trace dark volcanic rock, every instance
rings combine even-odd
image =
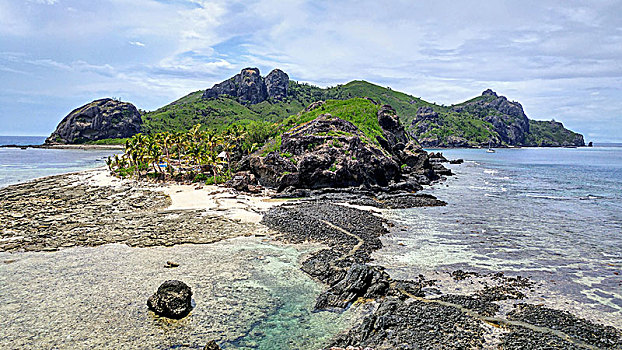
[[[211,340],[211,341],[207,343],[203,349],[204,350],[221,350],[220,346],[213,340]]]
[[[255,68],[245,68],[238,74],[227,80],[215,85],[211,88],[206,90],[203,95],[203,98],[214,98],[222,96],[228,96],[237,98],[240,103],[257,104],[271,98],[279,100],[287,97],[289,82],[289,78],[287,74],[278,69],[273,70],[265,79],[261,77],[259,69]]]
[[[602,349],[622,349],[622,332],[610,326],[605,326],[597,324],[578,318],[567,312],[551,309],[543,306],[527,304],[518,304],[513,311],[508,314],[508,319],[523,321],[538,326],[545,327],[561,331],[573,338]]]
[[[381,302],[376,312],[366,318],[346,334],[340,336],[333,342],[333,346],[367,346],[380,349],[476,349],[482,347],[484,330],[479,322],[456,308],[440,305],[411,300],[407,301],[392,297],[388,297]]]
[[[231,179],[226,184],[226,185],[235,189],[239,191],[255,192],[259,192],[260,188],[256,179],[255,175],[247,171],[241,171],[234,174]]]
[[[268,97],[278,100],[284,99],[288,96],[289,82],[289,77],[286,73],[279,69],[274,69],[266,76],[265,81]]]
[[[168,318],[179,319],[185,317],[192,310],[191,301],[192,292],[190,287],[181,281],[175,280],[167,280],[158,288],[157,292],[150,297],[147,302],[148,307],[157,314]]]
[[[261,184],[282,189],[291,186],[298,188],[313,188],[358,186],[362,184],[386,186],[392,181],[397,180],[400,174],[400,169],[398,164],[379,149],[363,142],[361,133],[353,124],[344,120],[325,114],[301,127],[282,135],[280,153],[273,152],[264,157],[255,156],[250,159],[250,167],[252,172],[256,174]]]
[[[315,308],[318,310],[336,307],[337,308],[346,308],[359,297],[372,298],[383,296],[389,288],[389,276],[385,272],[378,268],[362,264],[353,264],[348,270],[344,278],[328,290],[324,292],[318,297]]]
[[[81,143],[111,138],[123,138],[130,137],[140,132],[140,128],[142,123],[141,116],[135,106],[127,102],[122,102],[108,98],[94,101],[74,110],[65,117],[59,124],[54,132],[46,139],[45,144],[52,144],[59,143],[66,144]]]

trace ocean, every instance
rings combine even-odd
[[[543,299],[544,304],[570,311],[620,327],[622,323],[622,149],[621,145],[607,145],[590,148],[541,148],[497,149],[495,154],[479,149],[455,149],[439,150],[449,159],[463,158],[466,163],[459,165],[448,165],[455,175],[425,191],[447,202],[446,207],[418,208],[394,211],[389,214],[402,227],[384,239],[385,247],[374,256],[379,265],[388,266],[390,275],[399,278],[412,278],[420,274],[446,273],[458,269],[483,273],[503,272],[512,276],[532,277],[547,292]]]
[[[622,146],[609,144],[590,148],[543,148],[497,149],[496,153],[488,153],[480,149],[455,149],[439,150],[449,159],[463,158],[466,162],[460,165],[447,165],[456,174],[445,181],[423,190],[447,202],[448,206],[387,211],[386,215],[397,223],[395,231],[383,238],[384,247],[374,254],[374,263],[385,266],[393,278],[415,278],[420,274],[435,276],[459,269],[484,273],[503,272],[510,276],[520,275],[536,282],[542,298],[536,301],[555,308],[571,311],[579,316],[622,328]],[[103,159],[116,151],[59,150],[0,148],[0,187],[44,176],[82,170],[104,165]],[[291,333],[300,319],[308,317],[317,290],[298,299],[291,297],[286,286],[277,286],[273,294],[281,296],[280,312],[257,323],[252,334],[237,340],[237,346],[252,348],[273,348],[275,344],[292,343]],[[0,137],[0,144],[41,144],[44,138]],[[332,332],[318,318],[307,332]],[[116,247],[106,246],[80,252],[99,256]],[[292,253],[288,273],[298,274],[296,254]],[[260,282],[273,280],[278,273],[272,270]],[[37,275],[39,267],[35,264],[29,273]],[[151,249],[149,254],[156,254],[159,249]],[[306,279],[298,276],[303,286]],[[50,260],[50,267],[59,262]],[[27,266],[20,266],[22,275]],[[331,323],[340,323],[329,317]]]
[[[105,166],[105,159],[109,156],[116,153],[123,153],[118,150],[79,150],[57,149],[40,149],[30,148],[26,149],[16,148],[0,148],[0,188],[8,185],[26,181],[41,177],[83,170],[103,166]],[[40,136],[0,136],[0,145],[33,145],[42,144],[46,137]]]

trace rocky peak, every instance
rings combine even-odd
[[[286,73],[279,69],[274,69],[266,76],[265,81],[268,97],[273,99],[280,100],[286,98],[288,94],[289,82],[289,77]]]
[[[492,89],[489,89],[485,90],[482,94],[482,96],[491,96],[498,97],[498,96]]]
[[[231,78],[213,86],[211,89],[207,89],[203,94],[203,98],[214,98],[226,95],[236,98],[242,103],[249,104],[257,104],[271,98],[279,100],[287,97],[289,82],[289,78],[287,74],[278,69],[274,69],[265,79],[261,77],[259,69],[250,67],[240,70],[242,71]]]
[[[63,143],[67,143],[72,144],[111,138],[123,138],[130,137],[140,132],[142,122],[140,113],[132,103],[118,101],[110,98],[106,98],[93,101],[72,111],[59,123],[55,131],[45,140],[46,144]]]

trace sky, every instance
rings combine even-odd
[[[131,102],[141,109],[153,110],[193,91],[205,89],[237,73],[244,67],[258,67],[264,75],[276,67],[284,70],[292,79],[324,87],[362,79],[441,104],[455,104],[476,96],[488,88],[521,103],[530,119],[562,121],[566,127],[584,134],[586,141],[622,143],[622,1],[454,1],[429,1],[215,0],[0,0],[0,135],[49,135],[61,119],[72,110],[97,98],[112,97]]]

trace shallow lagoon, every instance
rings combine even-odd
[[[134,248],[119,244],[110,244],[93,248],[77,247],[54,252],[18,253],[0,253],[0,330],[0,348],[22,348],[32,346],[40,348],[115,348],[121,343],[126,348],[147,348],[154,349],[187,348],[201,349],[210,340],[214,339],[225,349],[285,349],[318,348],[338,332],[347,328],[349,313],[312,312],[315,299],[324,287],[311,279],[299,269],[299,258],[318,247],[275,244],[255,238],[238,238],[207,245],[181,245],[172,247]],[[155,316],[146,306],[146,299],[167,279],[180,279],[192,287],[195,307],[188,317],[181,320],[169,320]],[[164,268],[166,261],[175,261],[181,265],[177,268]]]

